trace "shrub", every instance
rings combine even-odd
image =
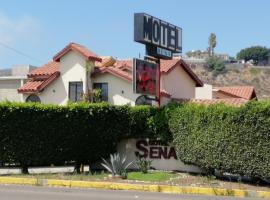
[[[153,128],[152,128],[154,121],[153,123],[152,119],[156,112],[156,110],[154,107],[146,106],[137,106],[129,109],[130,117],[130,121],[129,119],[130,124],[129,125],[130,127],[129,132],[127,136],[129,138],[131,137],[138,138],[151,136],[152,138],[153,134],[152,135]]]
[[[127,168],[133,164],[133,161],[127,163],[126,161],[126,157],[121,157],[119,153],[115,153],[110,155],[110,159],[111,160],[107,161],[103,158],[102,157],[103,163],[101,163],[101,165],[110,172],[112,176],[121,176],[122,178],[126,178],[126,172]]]
[[[152,162],[152,160],[149,160],[143,157],[137,157],[136,162],[137,165],[139,169],[139,171],[145,174],[149,172],[147,171],[150,170]]]
[[[112,106],[105,103],[91,104],[87,103],[71,104],[64,106],[46,105],[30,103],[0,103],[0,162],[6,164],[13,164],[20,165],[26,173],[28,166],[38,166],[54,164],[57,165],[68,163],[75,163],[78,173],[81,164],[88,164],[100,160],[101,157],[108,157],[110,153],[114,153],[118,142],[124,138],[137,138],[158,137],[160,128],[166,127],[167,121],[161,123],[161,117],[155,118],[157,112],[161,112],[161,110],[147,106],[132,107],[124,106]]]
[[[215,73],[220,73],[225,71],[225,65],[223,60],[222,59],[215,56],[213,56],[209,57],[206,61],[206,65],[210,71],[213,71]]]
[[[216,169],[221,171],[253,177],[268,178],[270,177],[270,124],[270,102],[251,102],[243,106],[238,108],[221,105],[206,106],[190,104],[178,106],[174,111],[169,122],[170,128],[173,134],[174,142],[178,157],[187,164],[194,164],[212,172]]]
[[[36,104],[0,103],[0,158],[3,163],[17,163],[24,168],[31,166],[55,164],[61,164],[75,161],[77,165],[93,162],[110,153],[115,151],[117,143],[125,132],[129,132],[129,109],[125,107],[110,106],[106,104],[71,104],[67,106],[57,106]]]
[[[126,136],[126,138],[158,138],[162,140],[163,141],[172,141],[172,136],[169,130],[168,121],[170,111],[172,106],[167,106],[160,108],[153,107],[149,106],[136,106],[134,107],[130,107],[129,112],[130,119],[129,122],[130,122],[129,127],[129,132]]]

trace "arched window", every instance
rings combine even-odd
[[[31,95],[27,97],[26,102],[34,102],[41,103],[41,102],[40,98],[36,95]]]

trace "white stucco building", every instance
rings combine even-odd
[[[28,74],[28,80],[23,86],[18,89],[18,93],[23,94],[22,101],[38,101],[45,104],[55,104],[64,105],[70,101],[80,101],[83,94],[90,90],[97,88],[101,89],[103,100],[115,105],[122,105],[126,104],[135,105],[140,94],[133,94],[132,75],[132,59],[122,60],[116,60],[111,57],[100,57],[85,47],[75,43],[70,43],[62,50],[54,56],[52,61],[33,71]],[[192,99],[196,98],[196,88],[204,86],[202,82],[182,59],[178,58],[170,60],[161,60],[161,104],[165,104],[173,99]],[[90,71],[85,69],[92,66]]]
[[[14,101],[19,102],[23,101],[23,94],[19,94],[17,91],[18,88],[24,85],[27,80],[27,74],[31,71],[35,69],[36,67],[29,65],[13,65],[12,68],[0,70],[0,101]]]

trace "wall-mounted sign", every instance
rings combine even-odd
[[[136,160],[138,156],[143,157],[147,159],[152,161],[151,167],[158,170],[173,170],[198,173],[202,172],[200,168],[192,165],[187,165],[182,162],[177,156],[175,148],[171,145],[163,142],[157,139],[145,139],[131,139],[123,140],[118,144],[117,149],[118,153],[127,157],[127,162],[130,162]],[[137,165],[132,165],[132,169],[137,169]]]
[[[182,51],[182,30],[181,28],[164,21],[147,14],[143,13],[135,13],[134,18],[134,40],[141,43],[152,46],[161,47],[159,48],[165,49],[172,52],[173,53],[181,53]]]
[[[169,159],[174,158],[172,159],[177,159],[177,157],[176,152],[174,147],[170,146],[167,144],[162,143],[162,141],[158,140],[150,140],[142,139],[136,141],[136,146],[137,150],[135,153],[136,156],[142,157],[150,159],[161,159],[161,158],[165,159]]]
[[[137,59],[133,59],[133,85],[134,93],[150,95],[157,96],[159,88],[159,69],[157,64],[143,60]]]

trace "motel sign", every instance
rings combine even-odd
[[[147,14],[143,13],[135,13],[134,18],[134,40],[137,42],[142,43],[146,45],[146,49],[151,56],[170,59],[172,58],[172,53],[182,53],[182,30],[181,28],[159,19]]]

